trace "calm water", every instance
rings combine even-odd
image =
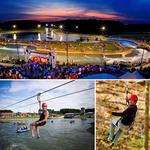
[[[31,41],[35,40],[38,40],[38,33],[36,32],[31,32],[33,33],[27,32],[26,33],[24,32],[20,33],[18,33],[16,34],[17,38],[17,39],[30,41],[33,40]],[[68,39],[65,38],[67,38],[65,34],[55,34],[52,40],[53,41],[67,41],[65,40],[71,41],[75,41],[80,39],[80,35],[76,35],[76,36],[70,34],[69,36],[68,34]],[[4,34],[2,37],[9,39],[13,39],[13,34]],[[41,40],[46,40],[46,35],[44,34],[40,34],[41,38]]]
[[[20,133],[16,133],[16,126],[14,125],[14,121],[12,121],[5,123],[0,123],[0,150],[51,150],[94,150],[94,134],[91,133],[86,130],[91,127],[90,123],[94,120],[90,119],[84,121],[80,119],[75,119],[75,123],[70,124],[70,119],[55,119],[53,123],[52,124],[50,120],[44,127],[41,127],[40,131],[41,139],[31,138],[31,134],[29,130],[29,132]],[[30,123],[34,120],[27,120],[29,124]]]
[[[26,40],[30,40],[28,41],[33,40],[38,40],[38,33],[34,32],[36,33],[17,33],[16,36],[17,34],[17,39]],[[7,34],[3,35],[4,37],[9,39],[13,39],[13,34]]]

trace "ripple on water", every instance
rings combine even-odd
[[[26,145],[18,143],[14,143],[10,145],[7,149],[8,150],[30,150]]]

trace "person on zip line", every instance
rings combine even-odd
[[[40,138],[39,129],[40,126],[44,126],[47,122],[48,121],[49,113],[47,109],[47,104],[46,103],[42,103],[42,110],[41,107],[40,92],[37,96],[37,99],[39,103],[39,113],[40,117],[39,120],[34,122],[30,124],[32,136],[33,138],[36,132],[37,138]]]
[[[131,94],[127,97],[128,105],[127,109],[126,109],[122,112],[111,112],[111,114],[115,116],[118,116],[122,117],[118,119],[113,119],[110,124],[110,129],[109,134],[108,141],[111,142],[111,146],[115,145],[116,143],[117,145],[118,140],[120,137],[122,133],[125,129],[130,129],[134,122],[136,115],[137,110],[137,106],[136,104],[138,100],[138,99],[137,95],[133,94]],[[116,128],[116,132],[115,130]]]

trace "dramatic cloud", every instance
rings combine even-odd
[[[28,81],[7,81],[7,83],[4,82],[0,83],[0,89],[4,89],[7,90],[7,93],[0,95],[0,99],[1,107],[4,107],[19,101],[36,94],[57,86],[62,84],[68,82],[68,80],[55,80],[51,81],[43,80],[31,81],[26,80]],[[94,107],[94,89],[92,90],[73,95],[60,98],[49,101],[47,101],[49,109],[53,109],[58,110],[62,108],[76,108],[80,109],[82,107],[90,108]],[[92,81],[75,81],[71,83],[59,88],[41,95],[41,100],[43,101],[66,94],[81,90],[86,89],[90,87],[94,87],[94,82]],[[25,112],[29,112],[29,111],[33,112],[37,112],[39,108],[38,107],[37,98],[35,97],[31,99],[23,102],[9,108],[16,112],[20,111]],[[32,103],[36,103],[36,104],[26,107],[27,105]]]
[[[54,20],[70,18],[87,18],[94,17],[100,19],[119,20],[129,22],[127,21],[136,22],[150,22],[150,1],[148,0],[94,0],[81,0],[83,1],[77,0],[50,0],[52,1],[46,0],[43,1],[39,0],[21,0],[23,1],[17,0],[9,0],[5,1],[1,1],[0,10],[0,20],[19,19],[33,19],[45,21],[48,20]]]

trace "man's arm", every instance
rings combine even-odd
[[[129,106],[127,109],[122,112],[112,112],[112,115],[117,116],[118,116],[122,117],[126,115],[130,112],[131,108]]]
[[[112,115],[117,116],[121,116],[122,117],[123,116],[123,112],[112,112]]]

